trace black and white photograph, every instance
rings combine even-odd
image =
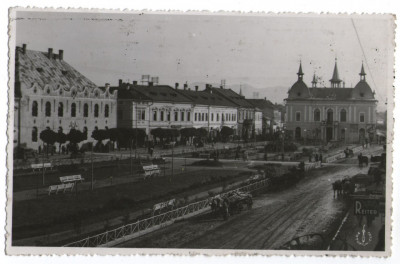
[[[157,253],[262,254],[389,256],[391,245],[392,159],[394,91],[394,39],[395,17],[389,14],[296,14],[124,11],[94,11],[73,9],[14,8],[10,11],[9,38],[9,85],[7,207],[7,253],[12,254],[93,253],[102,254]]]

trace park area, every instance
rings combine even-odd
[[[107,229],[116,224],[121,224],[148,216],[154,204],[176,198],[178,207],[196,200],[196,195],[200,193],[206,193],[215,188],[226,188],[230,185],[244,181],[253,173],[247,168],[237,169],[219,167],[215,168],[201,168],[188,166],[186,170],[178,174],[150,178],[145,180],[141,179],[131,182],[106,186],[99,188],[69,192],[55,195],[40,195],[35,199],[13,201],[13,243],[22,239],[40,237],[69,230],[73,230],[75,237],[85,233],[85,226],[98,222],[99,223],[97,232]],[[33,179],[24,181],[14,177],[17,184],[14,188],[26,189],[35,185],[35,177],[21,176],[22,178]],[[106,178],[110,170],[115,172],[115,168],[97,167],[95,171],[96,179]],[[56,181],[60,173],[46,176],[46,182]],[[130,177],[129,164],[125,164],[125,167],[119,169]],[[30,241],[30,245],[45,244],[42,239],[38,241]],[[121,223],[116,223],[113,219],[122,217],[123,219]],[[83,174],[84,178],[89,179],[88,175]],[[171,164],[167,163],[167,170]]]

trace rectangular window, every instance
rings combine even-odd
[[[137,120],[140,121],[144,121],[145,119],[145,111],[146,113],[145,109],[137,109]]]
[[[174,121],[178,121],[178,112],[175,111],[174,114]]]
[[[169,110],[167,113],[167,121],[171,121],[171,113]]]
[[[360,123],[364,123],[365,121],[365,114],[364,113],[360,113],[359,121]]]
[[[187,121],[190,121],[190,114],[192,113],[188,112],[187,113]]]
[[[201,121],[204,121],[205,120],[204,113],[202,113],[201,116]]]
[[[182,111],[181,114],[181,121],[184,121],[185,117],[184,113],[186,113]]]
[[[195,114],[195,120],[193,121],[197,121],[198,117],[196,112]]]
[[[205,116],[205,121],[208,121],[208,113],[206,113]]]
[[[160,114],[160,120],[163,121],[164,121],[164,111],[161,111]]]
[[[216,117],[217,123],[219,120],[219,113],[217,113]]]
[[[153,121],[157,121],[157,111],[153,111]]]
[[[296,112],[296,121],[299,122],[301,121],[301,117],[300,112]]]
[[[211,121],[214,121],[214,115],[215,114],[211,113]]]

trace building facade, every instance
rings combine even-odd
[[[297,82],[288,90],[288,96],[285,100],[286,104],[286,131],[295,139],[300,140],[307,139],[320,140],[324,142],[335,141],[342,141],[348,143],[352,143],[365,142],[366,139],[372,140],[374,136],[376,124],[376,107],[377,101],[374,93],[366,81],[366,74],[362,65],[360,74],[360,80],[354,88],[347,88],[340,78],[336,61],[330,88],[318,88],[315,74],[313,79],[311,89],[303,81],[304,74],[300,63]]]
[[[226,89],[222,87],[218,88],[213,87],[209,84],[206,88],[206,91],[210,91],[214,94],[224,97],[228,100],[235,104],[237,109],[237,131],[236,135],[242,138],[250,138],[253,133],[261,133],[262,129],[260,131],[258,128],[262,126],[262,120],[257,121],[257,129],[255,128],[256,124],[255,117],[256,107],[246,100],[245,97],[237,93],[230,89]],[[260,109],[256,110],[261,113]]]
[[[120,79],[118,88],[119,92],[118,98],[117,123],[118,127],[134,128],[143,129],[148,136],[148,140],[152,140],[151,130],[157,128],[172,128],[179,129],[193,126],[194,108],[191,100],[177,91],[178,90],[166,85],[155,85],[151,82],[146,85],[138,85],[136,81],[132,83],[124,83]]]
[[[14,145],[38,150],[43,144],[39,137],[42,130],[49,129],[56,131],[62,131],[66,134],[73,128],[87,133],[87,141],[93,141],[91,134],[93,130],[116,127],[117,107],[117,91],[111,91],[109,86],[102,88],[97,87],[94,83],[64,61],[64,52],[60,49],[58,54],[53,54],[53,49],[49,48],[47,52],[28,50],[25,44],[16,48],[15,76]]]
[[[215,138],[223,126],[226,126],[233,129],[236,134],[237,128],[237,106],[226,98],[218,94],[213,93],[212,89],[207,89],[199,91],[197,85],[194,90],[190,89],[185,83],[183,90],[179,90],[179,92],[192,100],[194,116],[193,121],[193,127],[198,128],[205,128],[209,132],[210,138]]]

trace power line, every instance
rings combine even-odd
[[[352,17],[351,20],[351,21],[357,37],[359,45],[360,45],[361,49],[362,52],[367,66],[369,72],[371,76],[372,81],[374,85],[375,91],[377,91],[377,87],[373,77],[372,72],[370,69],[367,58],[366,57],[364,49],[361,43],[361,41],[356,27],[354,21]],[[382,97],[379,92],[376,92],[380,98],[380,99],[382,102],[385,101]]]

